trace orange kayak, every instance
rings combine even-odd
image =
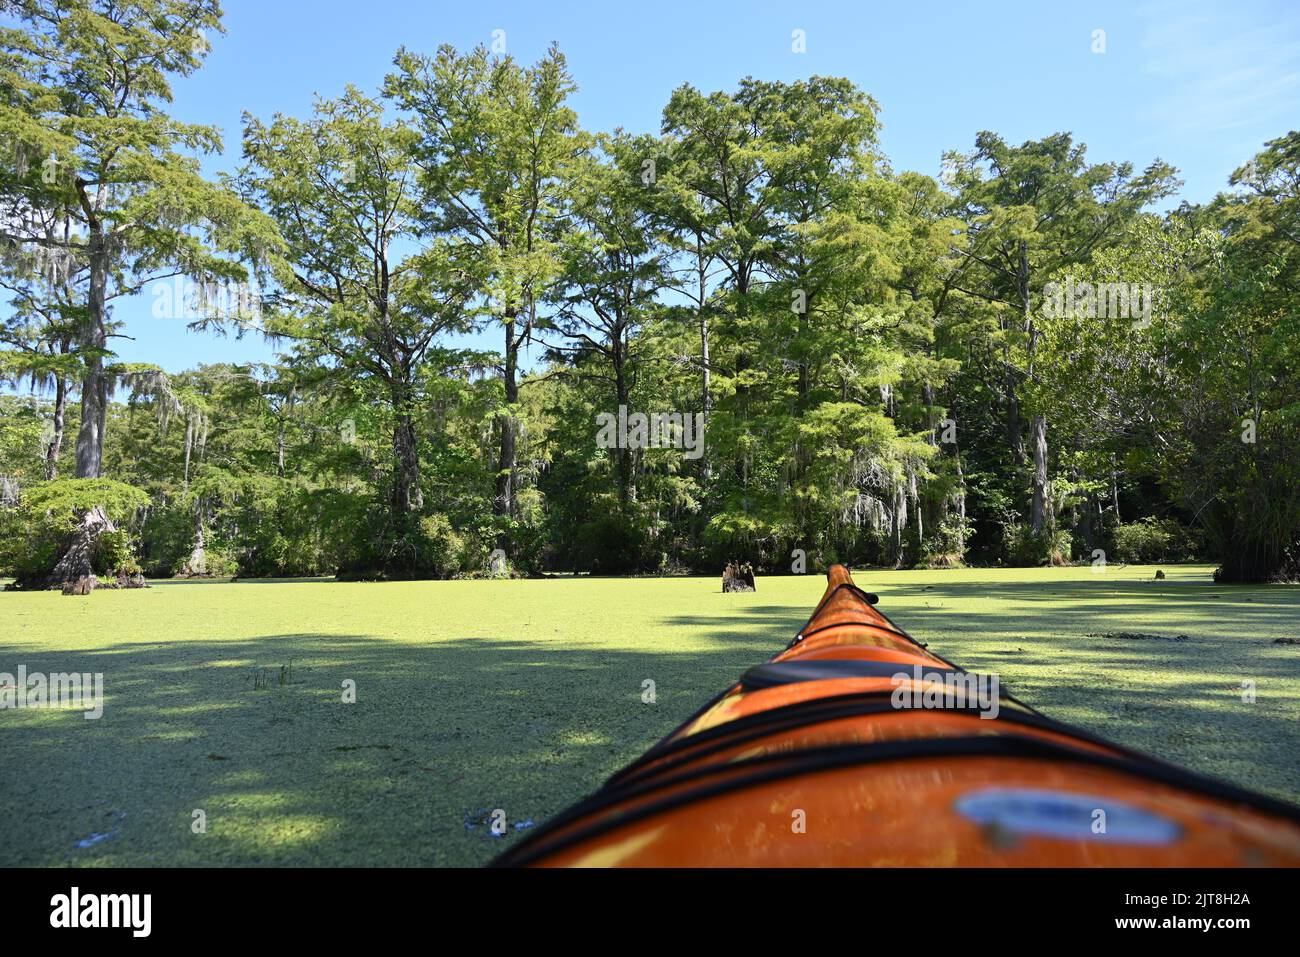
[[[505,866],[685,867],[708,866],[936,866],[1183,867],[1300,866],[1300,808],[1194,773],[1047,718],[1001,689],[994,676],[971,674],[935,654],[888,619],[842,566],[834,566],[818,608],[786,649],[755,668],[589,797],[512,847],[494,863]]]

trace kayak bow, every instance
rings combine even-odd
[[[1300,808],[1200,775],[1047,718],[1003,691],[994,676],[971,674],[935,654],[878,611],[876,597],[857,588],[846,568],[836,565],[814,613],[786,649],[756,667],[594,793],[501,855],[497,866],[1300,866]]]

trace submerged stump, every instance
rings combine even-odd
[[[756,592],[754,573],[751,565],[747,563],[743,564],[731,561],[724,570],[722,581],[722,592]]]

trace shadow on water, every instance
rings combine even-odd
[[[574,648],[480,636],[416,645],[356,634],[274,634],[244,640],[121,643],[73,654],[0,644],[0,670],[12,671],[20,661],[32,672],[103,672],[105,711],[97,721],[69,711],[0,710],[7,773],[0,794],[0,865],[413,865],[483,863],[519,834],[513,824],[541,821],[578,799],[681,722],[747,665],[772,653],[779,640],[761,624],[733,622],[730,630],[688,654]],[[484,814],[501,807],[512,827],[506,839],[490,836]],[[191,830],[196,809],[206,814],[206,834]],[[355,681],[356,702],[343,703],[343,682]],[[654,702],[643,701],[647,680],[654,682]],[[85,849],[76,844],[106,834]]]

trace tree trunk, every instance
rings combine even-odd
[[[1004,393],[1006,404],[1005,428],[1008,446],[1016,463],[1021,464],[1026,460],[1019,403],[1016,393],[1017,384],[1014,372],[1009,366],[1009,355],[1004,357],[1007,364],[1004,380]]]
[[[1031,485],[1031,529],[1035,535],[1053,535],[1055,520],[1050,499],[1048,471],[1047,421],[1042,413],[1033,415],[1030,428],[1030,441],[1033,459],[1033,475]],[[1027,336],[1027,377],[1033,380],[1037,340],[1037,329],[1033,319],[1030,295],[1030,267],[1028,256],[1027,242],[1021,240],[1019,247],[1018,290],[1021,302],[1023,328]],[[1056,558],[1053,550],[1047,557],[1052,561]]]
[[[797,341],[799,345],[799,357],[797,361],[797,380],[796,411],[801,414],[807,405],[807,401],[810,390],[810,371],[806,356],[805,345],[809,328],[808,317],[811,306],[811,295],[805,290],[802,310],[798,312],[797,331]]]
[[[706,312],[707,294],[707,268],[702,245],[702,236],[696,233],[696,254],[697,294],[698,298],[697,319],[701,341],[702,373],[701,390],[702,408],[707,419],[711,406],[710,338]]]
[[[55,401],[53,415],[53,430],[45,452],[45,467],[44,474],[47,481],[57,478],[59,460],[64,435],[67,398],[67,381],[59,374],[56,378]]]
[[[908,492],[915,518],[915,544],[917,561],[924,554],[925,548],[924,542],[925,522],[915,474],[909,475],[909,487]]]
[[[424,506],[421,492],[416,429],[408,398],[400,394],[395,400],[396,420],[393,435],[394,468],[391,500],[392,516],[396,530],[400,533],[408,529],[414,517]]]
[[[281,416],[278,426],[277,435],[277,477],[283,479],[285,474],[285,426],[283,416]]]
[[[747,349],[749,344],[743,339],[747,333],[749,275],[747,268],[738,268],[735,287],[736,303],[734,316],[736,341],[738,346],[734,367],[736,383],[733,389],[735,408],[734,414],[737,420],[748,424],[750,420],[749,409],[749,399],[750,387],[744,383],[744,373],[751,367],[752,361]],[[742,453],[735,465],[739,478],[742,493],[748,492],[749,466],[749,453]]]
[[[68,549],[55,566],[49,577],[47,587],[60,587],[67,583],[75,583],[86,578],[94,579],[94,572],[92,563],[99,537],[104,533],[115,531],[115,526],[100,506],[95,506],[83,515],[74,533],[73,539]]]
[[[707,289],[706,263],[703,255],[702,238],[697,232],[697,273],[699,302],[698,313],[698,323],[701,342],[701,360],[702,364],[701,399],[704,426],[706,430],[711,412],[710,338],[706,311]],[[705,444],[701,442],[701,466],[703,475],[708,479],[711,470],[708,464]]]
[[[1090,497],[1085,497],[1081,510],[1081,533],[1084,540],[1086,556],[1090,557],[1095,546],[1095,538],[1093,518],[1093,503]]]
[[[907,498],[905,486],[900,483],[895,487],[894,504],[891,526],[892,564],[896,569],[904,564],[904,546],[903,533],[907,520]]]
[[[108,255],[105,238],[101,232],[92,232],[89,242],[90,281],[88,302],[89,319],[83,331],[82,346],[85,353],[86,369],[81,388],[81,416],[76,451],[76,478],[97,478],[101,475],[107,400],[107,381],[103,361],[103,351],[106,345],[106,294],[108,275]]]
[[[966,544],[965,538],[966,530],[966,486],[961,454],[959,449],[955,449],[956,464],[958,481],[954,495],[958,518],[956,542],[957,546],[958,558],[964,561]]]
[[[617,447],[613,450],[618,478],[618,493],[620,505],[625,509],[636,500],[633,451],[622,443],[618,443]],[[625,359],[621,345],[621,330],[616,330],[614,339],[613,360],[617,408],[627,408],[629,401],[629,389],[626,376]]]
[[[194,542],[191,554],[178,573],[178,578],[203,577],[207,576],[204,524],[204,511],[202,498],[195,498],[195,531]]]
[[[188,492],[192,449],[194,436],[194,423],[193,416],[191,415],[186,417],[186,428],[183,442],[184,454],[183,477],[183,491]]]
[[[296,395],[296,386],[291,386],[288,396],[281,401],[277,409],[277,475],[280,479],[285,477],[286,437],[287,421],[292,412]]]
[[[500,447],[494,504],[494,514],[503,517],[513,516],[515,512],[515,472],[517,461],[517,440],[514,407],[518,400],[519,392],[517,379],[518,343],[515,336],[516,313],[510,310],[505,317],[505,351],[503,375],[504,397],[509,408],[498,416],[500,431]]]
[[[1034,467],[1032,486],[1031,527],[1035,534],[1050,532],[1054,523],[1048,488],[1047,447],[1046,435],[1047,427],[1046,417],[1040,414],[1033,417],[1031,424],[1031,439]]]

